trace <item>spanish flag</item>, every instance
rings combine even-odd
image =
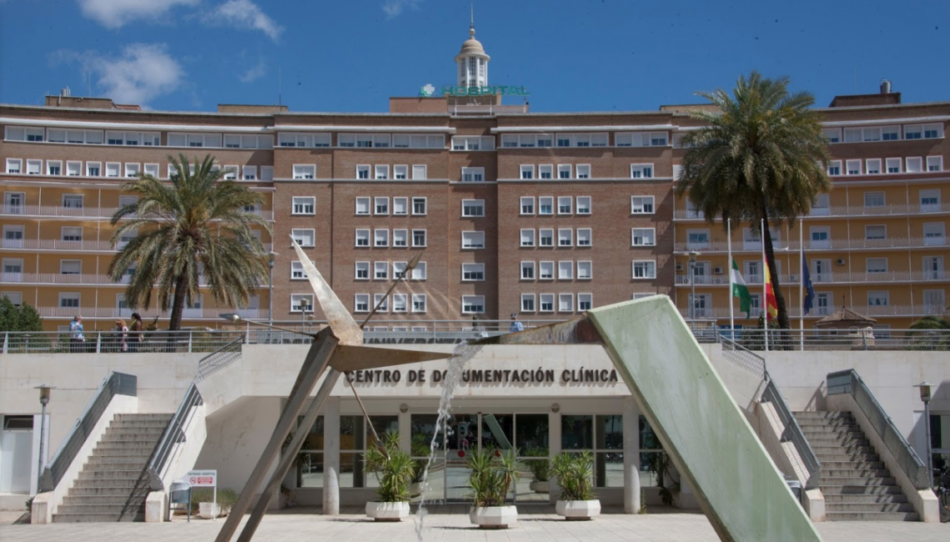
[[[777,304],[772,283],[769,267],[767,262],[763,262],[764,266],[764,276],[766,301],[765,310],[766,308],[767,319],[773,319],[777,318],[778,312]]]

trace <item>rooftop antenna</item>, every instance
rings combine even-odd
[[[470,5],[471,12],[470,19],[470,37],[474,37],[475,32],[474,23],[474,2],[471,2]]]

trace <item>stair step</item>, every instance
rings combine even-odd
[[[796,418],[807,419],[828,419],[853,418],[852,414],[847,411],[801,411],[792,413]]]
[[[802,426],[801,428],[806,437],[814,436],[835,435],[849,436],[852,435],[863,435],[864,433],[860,427],[850,426],[831,427],[825,426]]]
[[[141,420],[143,421],[148,420],[162,420],[169,421],[175,414],[161,413],[124,413],[120,414],[115,414],[114,421]]]
[[[809,442],[809,443],[816,455],[845,453],[849,454],[853,453],[870,454],[876,454],[875,450],[870,445],[821,445],[815,442]]]
[[[865,487],[870,486],[893,486],[897,484],[893,477],[877,477],[871,478],[867,477],[827,476],[825,472],[821,472],[819,484],[821,488],[828,486],[861,486]]]
[[[137,476],[136,478],[116,479],[77,479],[74,483],[71,489],[122,489],[129,491],[136,487],[139,480]]]
[[[100,441],[96,446],[93,454],[107,451],[118,452],[124,452],[129,454],[136,453],[144,453],[151,454],[155,447],[155,444],[149,443],[139,443],[107,442]]]
[[[877,504],[873,503],[869,504],[859,503],[855,504],[849,503],[832,503],[826,502],[826,510],[829,512],[914,512],[914,508],[912,504],[908,503],[889,503]]]
[[[859,469],[855,468],[843,469],[826,469],[822,466],[821,475],[822,479],[847,478],[883,478],[890,477],[890,472],[886,469]]]
[[[895,485],[826,485],[822,484],[820,488],[822,492],[826,497],[840,495],[857,495],[861,496],[868,495],[903,495],[900,487]]]
[[[109,506],[114,510],[119,510],[124,506],[129,505],[135,507],[140,506],[144,506],[148,492],[145,491],[138,495],[131,495],[127,492],[117,495],[99,495],[93,496],[85,495],[77,496],[69,495],[64,497],[60,506],[94,505],[99,506]]]
[[[826,512],[826,519],[829,521],[919,521],[919,515],[915,512],[898,512],[876,513],[850,512]]]
[[[134,433],[128,433],[130,434],[112,435],[104,435],[101,443],[123,444],[128,443],[142,446],[146,444],[150,444],[153,446],[158,443],[161,435]]]
[[[73,514],[104,515],[114,515],[117,519],[124,507],[105,504],[76,504],[74,505],[60,505],[57,510],[57,514],[71,515]],[[144,513],[144,503],[126,508],[126,513],[136,515],[140,513]]]
[[[115,419],[110,423],[109,427],[121,427],[130,426],[141,427],[166,427],[171,418],[172,417],[164,417],[162,418],[155,418],[131,419],[119,418]]]
[[[111,514],[82,514],[84,513],[68,514],[58,513],[52,515],[53,523],[104,523],[127,522],[144,522],[145,516],[144,511],[140,513],[122,515],[121,517],[119,513]]]
[[[806,437],[810,444],[825,447],[833,445],[850,446],[860,446],[869,447],[870,445],[869,441],[861,435],[862,436],[852,436],[842,437],[837,435],[819,436]]]
[[[841,504],[880,504],[903,503],[907,503],[908,501],[905,495],[899,493],[897,494],[863,495],[859,494],[849,494],[825,495],[826,503],[828,505],[834,504],[836,507]]]
[[[126,480],[137,480],[144,475],[144,469],[142,468],[131,470],[124,470],[110,468],[101,470],[84,470],[79,473],[77,480],[82,481]]]
[[[847,470],[886,470],[887,468],[883,462],[874,462],[861,460],[853,461],[826,461],[820,460],[822,471],[826,470],[830,471]]]
[[[112,466],[120,466],[117,468],[130,469],[135,467],[144,468],[150,457],[141,455],[131,456],[98,456],[94,454],[86,463],[84,468],[98,468],[100,469]]]
[[[73,497],[113,497],[127,499],[133,491],[134,486],[130,487],[71,487],[66,498]]]

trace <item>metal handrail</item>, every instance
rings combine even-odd
[[[241,335],[203,358],[199,361],[195,381],[199,382],[208,376],[229,365],[242,355],[242,346],[246,337]]]
[[[827,374],[827,395],[850,394],[858,407],[868,420],[876,433],[896,460],[900,468],[907,476],[916,489],[929,489],[931,482],[927,467],[897,428],[856,370],[851,369]]]
[[[773,380],[770,377],[761,397],[762,402],[769,402],[774,406],[783,426],[783,431],[781,437],[782,442],[792,442],[803,462],[808,474],[805,484],[805,489],[812,489],[817,487],[820,479],[821,464],[787,403],[782,396]]]
[[[103,381],[78,418],[76,422],[53,455],[52,459],[46,466],[39,482],[38,492],[52,491],[60,482],[81,448],[107,408],[112,399],[116,395],[137,396],[137,376],[112,371]]]
[[[759,356],[727,336],[720,335],[720,339],[724,358],[741,368],[754,374],[764,379],[768,378],[767,366],[766,361],[763,357]]]

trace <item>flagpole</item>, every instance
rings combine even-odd
[[[728,293],[729,307],[730,340],[735,340],[734,325],[734,289],[733,274],[732,270],[733,260],[731,244],[731,219],[727,219],[727,250],[728,256],[727,267],[729,274],[729,291]]]
[[[764,327],[764,342],[765,352],[769,352],[768,325],[768,304],[767,289],[768,263],[766,259],[766,255],[764,245],[764,219],[760,219],[760,240],[763,266],[762,273],[763,284],[762,299],[759,307],[762,312]]]
[[[800,293],[799,297],[800,313],[800,350],[804,351],[804,294],[805,284],[804,280],[805,272],[805,263],[803,237],[803,219],[800,218],[799,228],[800,232]]]

